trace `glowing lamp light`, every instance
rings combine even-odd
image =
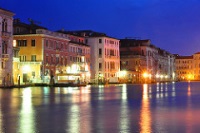
[[[127,73],[127,71],[123,70],[124,71],[120,71],[120,77],[122,77],[126,75]]]
[[[145,71],[145,73],[143,73],[143,77],[146,78],[148,77],[148,75]]]
[[[14,47],[18,46],[15,44],[17,44],[15,39],[14,41],[13,39],[13,47]]]
[[[23,72],[23,73],[27,73],[31,71],[31,70],[30,66],[27,65],[22,68]]]
[[[102,75],[100,72],[99,77],[103,77],[103,73]]]
[[[67,67],[67,71],[66,69],[67,73],[68,73],[72,72],[71,71],[70,67]]]
[[[91,75],[90,72],[86,73],[87,78],[88,77],[92,76]]]
[[[193,75],[192,74],[188,74],[188,80],[189,80],[193,79]]]
[[[73,73],[77,73],[78,72],[78,68],[76,64],[73,64],[72,67],[71,72]]]
[[[85,71],[89,71],[89,69],[88,65],[85,65]]]

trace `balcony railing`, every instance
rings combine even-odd
[[[9,58],[9,54],[2,54],[2,58]]]
[[[2,36],[10,36],[8,37],[12,36],[11,32],[2,31]]]

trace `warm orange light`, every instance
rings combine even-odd
[[[139,132],[144,133],[146,133],[151,131],[152,130],[151,127],[152,120],[151,119],[151,113],[149,100],[148,95],[148,86],[147,84],[143,84],[143,91],[142,102],[141,109],[140,113],[141,111],[140,118],[140,125],[141,131]]]
[[[187,78],[189,79],[187,80],[192,80],[193,79],[193,75],[192,74],[188,74]]]
[[[16,47],[17,45],[16,40],[13,40],[13,47]]]
[[[143,73],[143,77],[146,78],[148,77],[148,73],[144,72],[146,73]]]

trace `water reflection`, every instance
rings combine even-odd
[[[187,131],[185,132],[189,133],[193,132],[192,129],[191,121],[192,121],[193,116],[192,111],[193,113],[191,105],[192,104],[191,101],[191,93],[190,82],[188,82],[188,85],[187,92],[188,99],[187,102],[188,100],[187,105],[189,106],[187,106],[186,121],[187,125],[186,123],[187,127]]]
[[[67,132],[73,133],[77,133],[80,132],[80,125],[81,127],[80,123],[81,125],[80,120],[80,110],[78,106],[76,105],[72,106],[70,109],[70,113],[69,111],[70,117],[67,119],[70,119],[66,122],[69,124],[68,129],[65,130],[71,129]]]
[[[26,133],[27,131],[31,133],[35,133],[36,129],[35,131],[35,114],[34,110],[32,106],[32,99],[31,88],[27,88],[22,91],[22,106],[20,114],[20,116],[19,121],[20,119],[19,125],[20,123],[19,128],[20,126],[19,131],[21,133]]]
[[[130,131],[129,124],[130,126],[130,123],[128,115],[129,114],[127,104],[127,85],[125,84],[123,84],[122,89],[121,100],[122,98],[121,103],[120,113],[119,120],[120,118],[119,123],[119,128],[121,129],[118,129],[122,132],[125,131],[129,132],[127,131]]]
[[[175,97],[176,96],[175,83],[173,81],[172,86],[172,97]]]
[[[191,92],[190,83],[188,83],[187,95],[190,96],[191,96]]]
[[[151,129],[151,114],[149,102],[148,93],[148,86],[147,84],[143,84],[143,92],[142,101],[140,119],[140,123],[141,133],[145,133],[153,131]]]
[[[189,83],[165,83],[137,85],[128,85],[108,86],[68,87],[58,87],[54,88],[44,87],[38,87],[15,89],[0,89],[0,132],[6,133],[15,132],[25,133],[28,132],[65,132],[74,133],[113,132],[190,132],[198,132],[200,129],[199,125],[200,121],[200,115],[199,117],[200,108],[199,99],[200,91],[199,87],[200,83],[195,83],[191,82]]]

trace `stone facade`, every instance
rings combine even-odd
[[[126,82],[139,83],[147,82],[168,81],[174,80],[174,73],[175,69],[174,62],[174,56],[168,52],[152,45],[150,40],[146,40],[126,39],[121,39],[120,42],[120,54],[121,68],[122,78],[126,77]],[[126,71],[126,76],[122,73]]]
[[[176,69],[177,79],[181,81],[192,80],[200,80],[200,52],[198,52],[190,56],[184,56],[176,55]]]
[[[50,83],[51,78],[55,80],[53,81],[57,83],[61,83],[76,82],[78,79],[81,82],[86,82],[86,79],[91,79],[87,77],[90,69],[89,61],[88,57],[90,54],[90,50],[89,46],[84,44],[84,38],[73,37],[69,35],[63,33],[55,32],[50,31],[44,28],[41,29],[33,28],[33,25],[29,25],[25,27],[31,26],[33,30],[29,34],[27,33],[31,28],[25,29],[22,24],[18,24],[14,26],[15,30],[14,41],[16,41],[16,45],[20,48],[19,54],[20,60],[19,66],[21,79],[21,84],[32,83]],[[34,25],[34,27],[40,27]],[[80,40],[82,42],[77,42]],[[21,31],[23,32],[16,32]]]
[[[12,44],[13,36],[13,18],[14,14],[11,12],[0,8],[0,65],[0,86],[9,86],[13,85],[13,78],[12,80],[13,74],[12,76],[13,72],[12,70],[13,68],[13,48]]]

